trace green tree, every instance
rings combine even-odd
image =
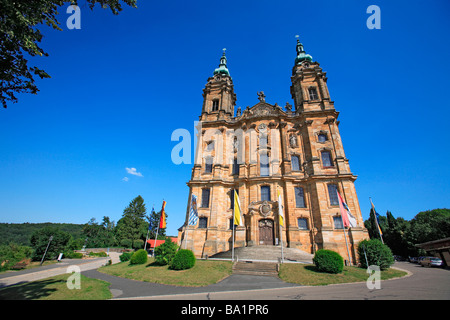
[[[372,207],[370,211],[370,215],[369,219],[364,221],[365,228],[368,230],[369,236],[372,239],[380,239],[380,235],[375,221],[376,217]],[[380,216],[379,221],[380,219],[380,227],[383,233],[386,228],[387,221],[386,217]]]
[[[147,232],[148,224],[145,220],[146,216],[146,209],[144,199],[139,195],[131,201],[129,205],[125,208],[121,219],[117,223],[116,232],[116,236],[119,242],[124,239],[129,239],[132,241],[139,239],[145,240],[145,237]]]
[[[450,237],[450,209],[436,209],[432,210],[429,210],[418,213],[410,222],[410,227],[406,236],[408,241],[412,244],[418,244],[422,243],[436,240],[444,238]]]
[[[111,222],[109,217],[104,216],[101,224],[97,223],[95,218],[92,218],[88,223],[84,225],[83,230],[84,237],[87,238],[86,246],[89,248],[93,248],[108,247],[112,246],[116,244],[114,230],[115,226],[114,222]]]
[[[0,101],[5,109],[8,101],[14,103],[18,101],[16,93],[30,93],[35,94],[39,91],[35,83],[35,75],[41,78],[50,78],[50,76],[43,70],[35,66],[29,66],[28,60],[24,57],[47,56],[49,55],[38,45],[41,41],[43,36],[40,29],[44,24],[53,28],[61,31],[60,24],[57,18],[59,7],[71,4],[77,4],[77,1],[47,0],[19,1],[15,0],[0,0]],[[91,11],[97,2],[104,8],[109,7],[113,14],[117,15],[122,9],[120,0],[86,0]],[[136,0],[123,0],[123,2],[132,7],[136,8]]]
[[[157,212],[154,211],[154,208],[152,208],[152,212],[150,214],[147,218],[149,222],[150,229],[149,234],[149,239],[155,239],[156,234],[158,233],[158,239],[165,239],[166,235],[166,228],[160,229],[159,228],[161,214],[161,210]],[[165,210],[166,223],[167,225],[167,218],[168,216],[166,211]]]
[[[10,243],[9,245],[0,245],[0,271],[8,270],[16,264],[24,259],[30,258],[32,253],[32,248],[25,246],[21,246],[14,243]]]
[[[388,246],[384,244],[378,239],[362,240],[358,245],[358,250],[359,260],[362,268],[366,268],[371,265],[376,265],[380,267],[380,270],[385,270],[389,268],[394,262],[392,252]],[[366,259],[367,258],[368,265],[367,266]]]
[[[409,255],[408,252],[408,245],[406,240],[404,236],[407,226],[404,222],[405,220],[401,218],[395,219],[391,212],[387,211],[386,215],[387,219],[387,227],[384,232],[383,237],[385,244],[392,250],[393,254],[403,256],[405,257]]]
[[[165,242],[154,249],[154,252],[155,262],[160,265],[165,265],[170,264],[176,253],[178,248],[177,244],[173,243],[171,239],[172,238],[167,237]]]
[[[33,260],[40,260],[42,257],[46,249],[49,242],[50,237],[52,237],[52,241],[51,241],[46,254],[45,260],[49,260],[56,259],[59,253],[63,252],[71,239],[71,235],[55,227],[50,226],[35,231],[32,235],[30,239],[31,246],[34,251],[32,257]]]

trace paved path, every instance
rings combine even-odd
[[[0,275],[0,287],[18,283],[39,280],[59,274],[66,273],[67,267],[74,264],[79,266],[83,275],[107,281],[111,284],[110,289],[115,299],[178,300],[277,300],[344,299],[367,300],[375,299],[390,300],[402,299],[443,300],[450,300],[450,270],[435,268],[423,268],[418,265],[405,262],[398,262],[393,266],[410,272],[409,276],[393,280],[381,281],[381,289],[368,290],[365,282],[359,283],[334,285],[315,287],[302,286],[286,283],[276,277],[234,274],[216,284],[203,287],[181,287],[136,281],[105,274],[97,271],[98,267],[105,264],[109,258],[100,258],[89,260],[64,260],[59,264],[11,273],[4,273]],[[113,262],[117,261],[119,257],[114,257]]]
[[[110,258],[114,264],[119,261],[118,254],[114,253],[110,253],[110,257],[103,258],[81,259],[62,259],[60,263],[53,264],[29,269],[18,271],[11,271],[0,274],[0,288],[26,282],[35,281],[58,275],[67,273],[68,267],[75,265],[79,267],[81,272],[96,269],[106,264]]]
[[[418,265],[405,262],[396,262],[395,267],[409,272],[408,276],[396,279],[381,281],[381,289],[368,290],[365,282],[360,283],[342,284],[323,286],[296,286],[272,288],[267,288],[239,291],[210,291],[208,286],[203,293],[192,293],[184,294],[151,296],[134,298],[134,299],[157,300],[450,300],[450,270],[435,268],[423,268]]]

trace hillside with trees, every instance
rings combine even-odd
[[[379,216],[379,223],[381,230],[384,243],[388,245],[392,251],[394,255],[404,256],[403,257],[424,255],[426,253],[414,246],[418,244],[450,237],[450,209],[434,209],[418,213],[414,218],[408,221],[400,217],[395,218],[391,212],[387,211],[386,216]],[[380,239],[380,235],[376,225],[375,216],[372,208],[370,214],[370,218],[363,223],[368,230],[371,239],[375,238]]]

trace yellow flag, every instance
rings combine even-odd
[[[279,218],[279,222],[281,226],[284,226],[284,216],[282,208],[282,204],[281,195],[279,191],[277,189],[278,197],[278,207],[279,213],[278,211]]]
[[[243,226],[241,214],[241,211],[239,197],[235,189],[234,191],[234,225]]]

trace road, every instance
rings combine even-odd
[[[302,286],[286,283],[275,277],[259,276],[231,275],[220,282],[209,286],[196,288],[192,287],[179,287],[131,280],[108,275],[94,270],[106,263],[109,258],[100,258],[91,260],[68,260],[58,264],[11,273],[4,273],[0,275],[0,288],[9,285],[43,279],[59,274],[66,273],[69,265],[79,265],[81,273],[89,277],[105,280],[111,283],[110,289],[115,299],[150,300],[340,300],[344,299],[357,300],[450,300],[450,270],[437,268],[423,268],[418,265],[405,262],[397,262],[393,266],[407,271],[411,274],[405,277],[391,280],[381,281],[379,289],[368,289],[365,282],[314,287]]]
[[[64,259],[59,263],[18,271],[11,271],[0,274],[0,288],[16,284],[44,279],[54,276],[67,273],[69,266],[79,266],[81,272],[96,269],[106,264],[109,259],[113,260],[113,264],[119,260],[117,253],[110,253],[110,257],[103,258],[81,259]]]
[[[185,294],[165,295],[141,297],[135,297],[132,299],[157,300],[450,300],[450,270],[438,268],[423,268],[418,265],[405,262],[396,262],[395,267],[408,271],[412,274],[405,277],[396,279],[381,281],[380,289],[369,290],[365,282],[359,283],[332,285],[315,287],[299,286],[265,289],[213,292],[209,292]]]

